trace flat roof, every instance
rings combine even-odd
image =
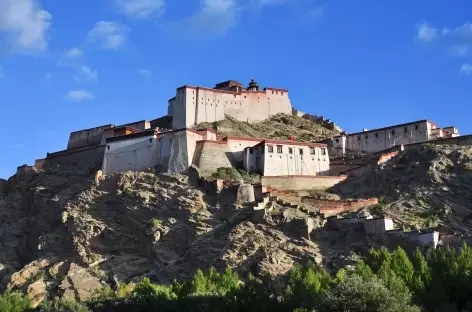
[[[177,90],[181,90],[187,88],[198,90],[200,89],[203,90],[217,92],[233,94],[244,94],[257,93],[261,93],[265,94],[266,92],[265,93],[266,90],[288,92],[288,90],[287,89],[275,88],[267,87],[262,90],[256,91],[245,91],[243,90],[239,92],[232,91],[226,90],[215,89],[204,87],[197,86],[199,87],[189,85],[185,85],[178,88],[177,89]]]
[[[70,134],[86,131],[96,129],[109,127],[107,128],[113,128],[116,126],[113,124],[106,124],[108,125],[104,125],[90,128],[86,129],[79,130],[71,132]]]
[[[150,130],[148,130],[141,132],[140,132],[114,137],[108,138],[106,139],[106,143],[108,143],[120,141],[125,140],[142,137],[157,135],[159,133],[154,129]]]
[[[426,122],[436,126],[437,127],[438,127],[437,124],[434,123],[428,120],[419,120],[411,122],[410,122],[386,127],[374,129],[366,131],[357,132],[355,133],[347,134],[347,136],[351,136],[369,133],[381,131],[390,129],[400,127],[406,126],[418,123],[422,123]]]

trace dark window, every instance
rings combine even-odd
[[[285,94],[283,93],[285,92],[281,92],[281,95]]]
[[[251,149],[253,148],[249,149],[250,154],[253,154],[253,149]]]
[[[378,138],[379,137],[378,133],[375,133],[375,138]]]
[[[419,128],[419,126],[417,125],[415,125],[415,130],[418,130]]]
[[[393,130],[391,132],[393,136],[395,134],[395,130]]]
[[[303,150],[301,147],[299,150],[299,154],[302,155],[303,155]]]
[[[310,154],[314,155],[315,153],[315,148],[314,147],[310,147]]]
[[[368,135],[365,135],[365,139],[368,139]]]
[[[407,127],[404,127],[404,133],[407,133],[408,129]]]
[[[289,154],[293,154],[293,148],[289,148],[288,151],[289,149]]]
[[[268,145],[268,151],[269,153],[273,153],[273,146],[272,145]]]
[[[339,139],[337,137],[336,142],[339,143]]]
[[[361,139],[361,137],[359,136],[357,138],[359,142]]]
[[[108,144],[107,149],[110,150],[110,146]]]
[[[234,95],[234,98],[236,98],[236,95]]]
[[[326,155],[326,150],[327,149],[323,148],[321,150],[321,155]]]
[[[152,143],[153,141],[152,137],[151,139],[150,137],[149,142]]]
[[[281,145],[277,145],[277,153],[282,153],[282,146]]]

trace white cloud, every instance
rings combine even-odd
[[[121,11],[128,16],[140,19],[147,19],[152,17],[158,15],[162,14],[164,10],[165,4],[164,0],[117,0],[117,4]]]
[[[450,51],[453,56],[462,57],[466,56],[469,52],[470,46],[466,44],[458,44],[456,45],[452,45],[454,46],[450,47]]]
[[[143,76],[151,76],[151,74],[152,74],[150,70],[146,69],[141,69],[137,71],[139,72],[138,73]]]
[[[24,144],[19,143],[14,145],[13,144],[12,149],[22,149],[24,148]]]
[[[224,34],[231,28],[235,26],[239,12],[240,13],[241,9],[238,5],[235,0],[203,0],[203,5],[200,11],[199,11],[194,15],[186,19],[178,21],[171,25],[178,30],[186,33],[190,35],[209,36],[219,36]]]
[[[107,49],[116,50],[124,46],[127,40],[127,35],[129,31],[128,27],[117,22],[109,21],[101,21],[96,23],[93,29],[89,31],[88,37],[91,42],[98,42],[103,49]]]
[[[4,66],[0,65],[0,79],[3,79],[4,78],[4,74],[3,67]]]
[[[419,40],[424,41],[431,41],[435,39],[439,36],[439,30],[436,28],[430,26],[426,23],[424,22],[418,26],[417,36]]]
[[[49,73],[45,73],[45,74],[42,78],[41,80],[44,82],[46,82],[52,79],[52,74],[48,72]]]
[[[0,0],[0,34],[4,33],[10,44],[13,51],[30,52],[39,52],[47,50],[47,33],[51,23],[52,17],[50,13],[40,8],[36,0]]]
[[[73,48],[65,52],[65,54],[64,57],[68,59],[72,59],[81,57],[83,55],[83,51],[81,49],[75,48]]]
[[[470,64],[463,64],[461,67],[460,72],[461,74],[470,75],[472,74],[472,65]]]
[[[457,46],[460,48],[466,45],[472,44],[472,23],[466,23],[461,26],[454,28],[435,28],[424,22],[418,26],[417,38],[420,40],[425,42],[438,41],[440,40],[447,44],[451,46]]]
[[[87,100],[91,100],[95,98],[94,97],[89,91],[85,90],[73,90],[69,91],[66,97],[66,99],[70,101],[79,102]]]
[[[88,81],[90,81],[92,82],[97,80],[98,78],[98,74],[97,70],[93,70],[87,66],[83,65],[82,65],[79,70],[80,74]]]

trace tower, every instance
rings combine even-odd
[[[247,89],[247,91],[259,91],[259,84],[254,80],[256,79],[252,78]]]

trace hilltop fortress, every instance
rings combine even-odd
[[[248,122],[262,121],[278,113],[292,114],[292,106],[286,89],[272,88],[267,87],[262,90],[259,89],[259,85],[253,78],[246,89],[238,81],[230,80],[216,84],[215,88],[196,87],[186,85],[176,89],[176,96],[170,99],[168,103],[168,116],[172,118],[172,128],[176,129],[190,127],[205,122],[212,122],[225,119],[225,115],[229,115],[241,121]]]

